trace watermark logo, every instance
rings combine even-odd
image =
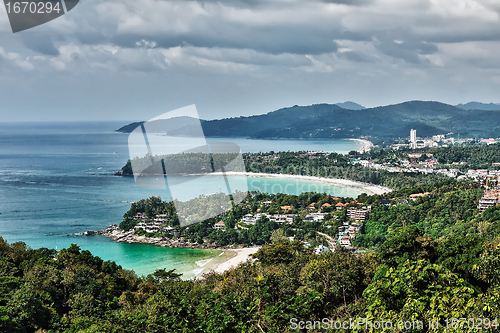
[[[45,23],[55,19],[65,14],[74,8],[78,4],[79,0],[32,0],[30,1],[4,0],[6,10],[13,33],[23,31]]]
[[[181,226],[187,226],[219,215],[232,209],[232,206],[238,204],[244,200],[248,192],[247,178],[240,173],[246,171],[240,147],[234,143],[224,142],[207,142],[201,124],[195,105],[185,107],[165,113],[142,124],[133,130],[129,136],[128,142],[131,164],[136,184],[142,188],[151,189],[164,189],[170,191],[170,196],[174,199],[174,203]],[[184,192],[197,193],[198,198],[183,202],[175,198],[183,197]]]

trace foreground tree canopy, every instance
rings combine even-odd
[[[393,238],[385,242],[379,251],[357,255],[339,250],[317,255],[298,241],[286,241],[264,246],[256,254],[257,261],[243,264],[222,274],[210,273],[196,281],[182,281],[176,272],[162,270],[141,278],[111,262],[105,262],[74,245],[57,253],[47,249],[31,250],[22,243],[8,244],[2,240],[0,244],[0,331],[5,332],[261,332],[295,332],[291,323],[295,318],[304,321],[320,321],[324,318],[343,321],[352,318],[378,318],[395,322],[403,320],[420,321],[425,325],[418,331],[425,332],[429,321],[436,320],[445,328],[447,318],[489,318],[493,326],[500,311],[500,274],[497,266],[500,259],[500,241],[469,236],[461,243],[473,245],[461,248],[461,255],[457,257],[455,250],[449,248],[450,239],[446,238],[437,240],[412,226],[401,229]],[[465,327],[460,331],[473,333],[478,330]]]

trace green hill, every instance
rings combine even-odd
[[[484,110],[466,110],[447,104],[431,101],[411,101],[398,104],[358,110],[348,110],[333,104],[318,104],[307,106],[295,106],[281,109],[261,115],[204,121],[202,125],[206,137],[245,137],[263,139],[296,138],[354,138],[366,136],[376,139],[391,139],[400,137],[405,138],[409,136],[410,129],[416,129],[419,136],[423,137],[452,132],[458,133],[464,137],[497,137],[500,130],[500,111]],[[189,131],[188,126],[183,126],[181,132]]]
[[[449,105],[437,102],[412,101],[399,104],[359,110],[347,110],[334,105],[323,104],[307,106],[295,106],[258,116],[233,118],[219,120],[207,121],[203,126],[205,135],[231,137],[243,136],[262,139],[277,138],[351,138],[365,136],[382,139],[390,139],[400,137],[408,137],[410,129],[416,129],[419,136],[423,137],[452,132],[459,133],[464,136],[481,136],[485,137],[498,136],[500,125],[500,115],[497,111],[475,110],[465,110]]]

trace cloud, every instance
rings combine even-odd
[[[338,4],[352,6],[359,6],[366,5],[370,4],[374,2],[374,0],[319,0],[326,3],[334,4]]]
[[[59,56],[59,51],[54,45],[52,38],[48,35],[36,34],[37,35],[31,34],[23,34],[22,37],[23,42],[26,47],[34,51],[43,55],[54,56]]]
[[[12,52],[7,52],[4,48],[0,47],[0,59],[5,61],[13,66],[22,70],[23,71],[30,71],[34,69],[35,68],[33,64],[31,62],[29,58],[23,58],[20,54]],[[3,67],[4,70],[9,70],[11,69],[7,66]]]
[[[200,100],[215,105],[223,104],[237,114],[243,112],[240,107],[251,113],[258,103],[269,111],[275,107],[350,99],[369,106],[398,101],[405,98],[441,99],[437,94],[459,98],[474,94],[482,96],[496,96],[499,88],[500,2],[496,0],[217,0],[184,1],[155,0],[85,0],[68,14],[46,24],[20,34],[4,34],[0,36],[0,75],[4,82],[34,82],[41,100],[50,93],[45,88],[90,82],[81,92],[91,91],[98,94],[111,90],[109,80],[124,86],[113,91],[133,96],[138,91],[149,96],[148,103],[161,111],[164,103],[173,103],[177,108]],[[0,15],[0,27],[6,26],[6,16]],[[3,84],[3,97],[8,96],[9,87]],[[106,105],[113,105],[122,99],[116,97]],[[162,100],[164,92],[172,94]],[[82,97],[81,103],[92,103]]]
[[[496,31],[500,29],[496,2],[488,0],[411,0],[400,2],[388,0],[320,0],[310,1],[288,0],[240,0],[236,1],[220,0],[189,1],[123,0],[88,0],[74,11],[55,21],[51,28],[59,38],[24,35],[23,44],[29,49],[43,55],[57,57],[61,46],[68,45],[92,46],[85,56],[100,59],[107,63],[107,68],[129,68],[149,70],[190,61],[206,68],[212,61],[262,66],[286,66],[305,68],[306,55],[315,59],[324,54],[336,54],[337,59],[355,63],[379,63],[379,59],[388,62],[398,59],[412,65],[427,65],[437,58],[440,51],[437,45],[451,43],[477,41],[495,41],[500,39]],[[161,60],[161,50],[169,50],[180,47],[188,59]],[[115,56],[102,58],[101,46],[115,46],[119,51]],[[131,63],[142,58],[143,63],[151,65],[136,66]],[[81,61],[80,66],[95,64],[101,61]],[[153,52],[137,52],[136,48],[157,49]],[[346,50],[338,41],[351,44]],[[210,58],[217,53],[218,59]],[[207,53],[210,48],[217,51]],[[281,65],[276,59],[282,60]]]
[[[374,61],[368,56],[362,53],[348,50],[350,51],[339,52],[339,56],[344,58],[350,61],[357,62],[365,62],[370,63]]]
[[[376,47],[383,53],[392,57],[402,59],[408,62],[416,64],[423,62],[419,55],[427,55],[436,53],[438,50],[437,46],[431,43],[424,42],[420,41],[413,41],[389,40],[386,40],[375,43]]]

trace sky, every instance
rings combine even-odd
[[[65,15],[43,25],[18,33],[12,33],[5,9],[0,3],[0,121],[146,120],[168,111],[196,103],[200,118],[211,119],[264,113],[288,106],[353,101],[368,107],[399,103],[409,100],[433,100],[454,104],[472,101],[500,102],[500,0],[264,0],[175,1],[145,0],[81,0],[76,7]]]

